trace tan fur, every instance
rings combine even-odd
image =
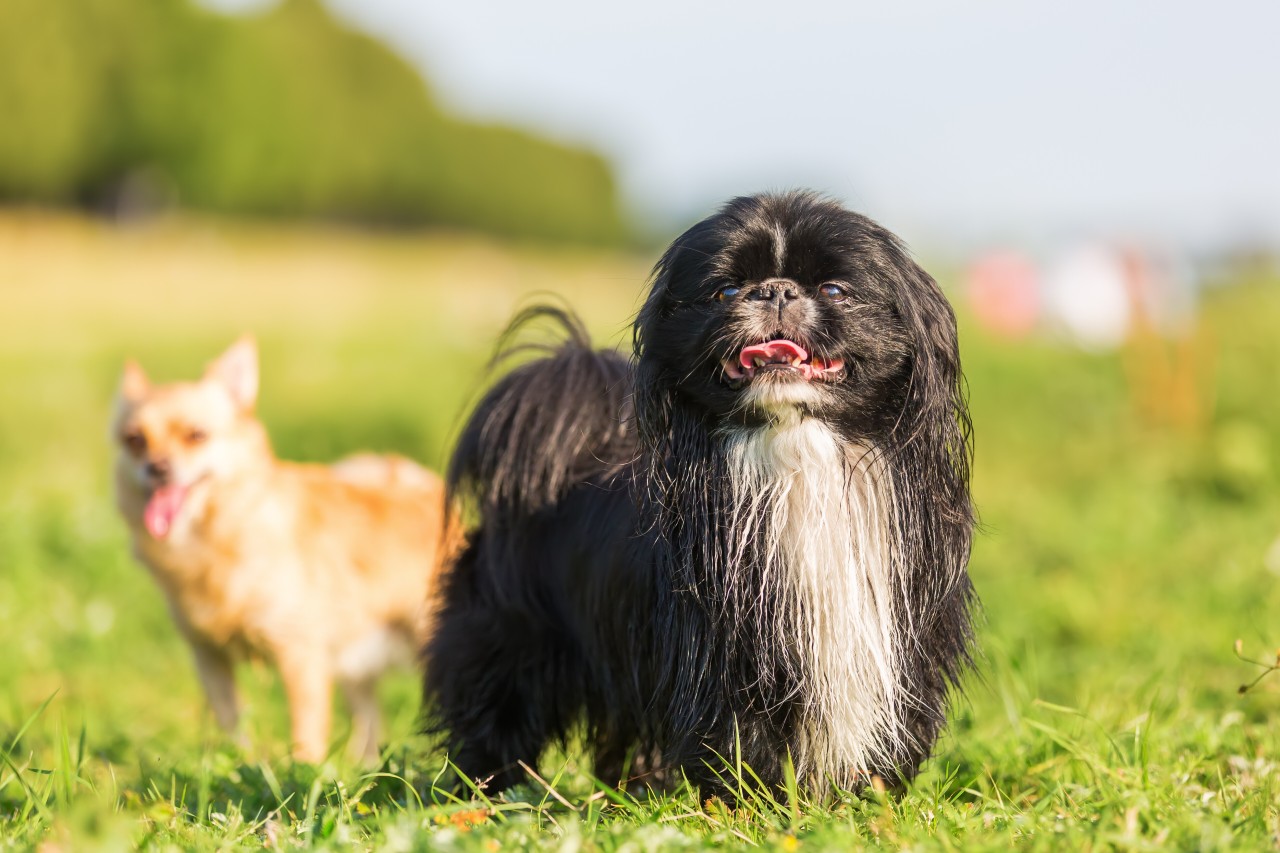
[[[378,712],[374,691],[377,677],[397,659],[410,660],[426,636],[430,586],[457,534],[445,533],[444,488],[438,477],[406,459],[363,454],[332,467],[278,461],[273,455],[265,430],[252,412],[257,392],[257,358],[252,341],[243,338],[212,364],[200,382],[151,386],[137,364],[125,365],[113,428],[120,449],[115,472],[118,506],[131,530],[135,555],[149,569],[167,597],[173,617],[192,648],[200,678],[219,724],[230,731],[237,727],[238,711],[232,667],[237,659],[260,656],[279,667],[290,706],[294,755],[316,763],[329,752],[332,685],[341,684],[353,714],[352,751],[365,760],[377,756]],[[168,481],[191,485],[167,535],[154,536],[144,522],[145,506],[158,480],[146,465],[168,462]]]

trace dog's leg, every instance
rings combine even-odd
[[[669,773],[652,747],[642,745],[639,738],[633,734],[625,735],[614,732],[597,736],[594,753],[594,774],[601,782],[618,787],[634,795],[640,795],[644,790],[669,791],[674,787]]]
[[[527,779],[520,762],[534,766],[547,743],[562,733],[556,729],[559,684],[540,635],[525,620],[483,607],[473,607],[461,612],[444,613],[427,651],[427,697],[434,702],[440,723],[451,733],[450,758],[461,774],[495,793]]]
[[[239,708],[232,660],[224,652],[203,642],[193,640],[191,644],[198,676],[218,725],[225,732],[235,735],[239,722]]]
[[[342,687],[352,718],[352,728],[349,753],[353,759],[365,765],[374,765],[379,757],[379,742],[381,734],[380,713],[376,692],[376,678],[365,678],[356,680],[342,680]]]
[[[311,763],[320,763],[327,756],[332,718],[332,677],[327,659],[323,652],[306,645],[277,657],[290,711],[294,758]]]

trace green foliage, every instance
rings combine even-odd
[[[189,661],[154,586],[132,559],[109,496],[105,420],[122,357],[134,353],[159,380],[189,376],[247,325],[263,345],[263,415],[283,456],[325,458],[366,447],[405,452],[439,466],[459,416],[478,389],[493,338],[524,292],[558,281],[603,341],[617,337],[641,287],[644,263],[590,256],[295,234],[119,235],[29,239],[34,265],[0,224],[0,298],[11,309],[0,318],[0,634],[0,844],[208,849],[254,846],[406,850],[593,849],[605,851],[756,846],[773,850],[1256,850],[1273,846],[1280,826],[1280,679],[1273,676],[1242,697],[1235,691],[1258,671],[1232,654],[1238,636],[1248,656],[1269,661],[1280,638],[1280,587],[1263,557],[1280,532],[1279,281],[1260,281],[1215,292],[1207,309],[1215,403],[1201,432],[1182,435],[1143,424],[1135,415],[1120,356],[1082,354],[1049,342],[1013,345],[987,339],[967,324],[962,332],[977,435],[976,492],[984,523],[971,568],[984,604],[981,663],[927,772],[901,797],[859,792],[816,803],[799,791],[761,792],[731,759],[725,771],[746,794],[735,810],[682,791],[650,798],[600,789],[584,772],[578,749],[546,758],[542,774],[510,796],[452,798],[431,785],[446,765],[437,744],[415,736],[416,682],[408,674],[385,685],[392,737],[379,772],[366,774],[337,760],[323,768],[296,767],[285,758],[286,714],[278,681],[262,668],[243,672],[251,748],[237,750],[211,729]],[[167,289],[145,278],[177,257],[195,265]],[[216,293],[206,284],[221,278],[209,241],[241,271]],[[316,281],[314,255],[335,275]],[[79,279],[52,262],[70,257]],[[51,288],[47,302],[22,295]]]
[[[508,128],[463,122],[439,108],[418,72],[377,41],[342,26],[315,0],[289,0],[252,17],[229,17],[201,9],[188,0],[5,0],[0,9],[0,200],[130,206],[173,202],[196,209],[267,216],[307,216],[373,223],[446,225],[527,238],[586,243],[618,243],[626,236],[611,172],[600,156]]]

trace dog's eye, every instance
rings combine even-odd
[[[198,428],[192,428],[187,431],[185,438],[186,442],[193,445],[203,443],[208,437],[206,432]]]
[[[716,299],[722,302],[734,298],[740,294],[740,287],[733,285],[727,285],[716,292]]]
[[[821,295],[833,301],[842,301],[847,297],[847,293],[844,287],[837,283],[829,282],[820,286],[819,291]]]
[[[145,435],[139,430],[129,430],[123,434],[121,439],[126,448],[135,453],[140,453],[145,451],[147,443]]]

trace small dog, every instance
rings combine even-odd
[[[277,461],[254,409],[259,385],[256,345],[244,337],[210,365],[200,382],[152,386],[137,363],[125,364],[113,427],[119,446],[115,477],[118,507],[129,526],[135,555],[151,571],[167,598],[175,622],[191,646],[200,679],[219,725],[233,732],[239,719],[232,664],[245,655],[266,658],[279,668],[290,707],[294,755],[302,761],[324,760],[329,746],[333,683],[341,684],[353,716],[351,751],[363,761],[377,759],[379,728],[375,680],[395,660],[410,661],[426,637],[429,590],[450,545],[445,529],[445,487],[438,477],[406,459],[361,454],[331,468]]]
[[[480,402],[462,435],[448,473],[451,491],[474,506],[478,523],[443,584],[436,631],[427,648],[424,692],[461,772],[501,788],[517,782],[547,744],[585,725],[598,777],[613,783],[631,773],[662,785],[677,775],[724,795],[727,763],[741,760],[768,786],[784,785],[788,764],[811,790],[908,781],[928,755],[945,721],[950,692],[970,662],[973,592],[966,570],[973,520],[969,493],[970,433],[953,312],[938,288],[891,232],[812,193],[740,197],[675,240],[655,267],[652,288],[634,326],[635,361],[592,348],[576,319],[555,309],[531,309],[512,325],[550,316],[567,329],[568,341],[509,373]]]

